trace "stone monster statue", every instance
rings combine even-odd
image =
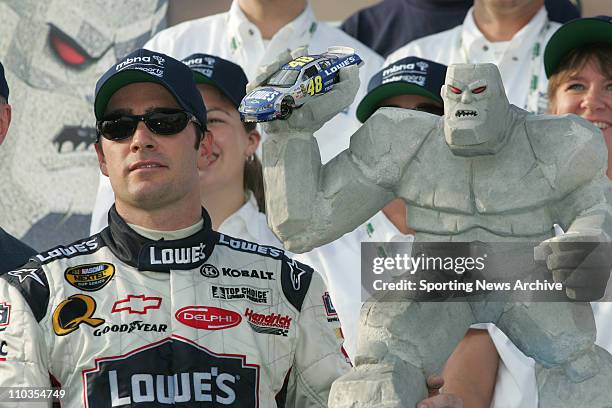
[[[361,224],[394,197],[404,198],[409,208],[409,226],[416,231],[416,241],[542,242],[535,253],[545,260],[555,280],[564,282],[568,298],[588,301],[602,297],[610,270],[609,238],[612,233],[610,183],[604,174],[606,160],[604,143],[596,128],[577,117],[534,116],[508,103],[499,73],[493,64],[475,65],[450,65],[441,93],[446,105],[443,119],[421,112],[390,108],[381,108],[352,136],[350,147],[322,167],[313,132],[351,101],[357,88],[356,66],[340,70],[341,82],[330,92],[296,110],[288,120],[267,123],[263,159],[269,224],[288,250],[302,252],[335,239]],[[423,303],[408,300],[399,303],[369,302],[362,307],[359,344],[354,370],[334,383],[330,397],[331,408],[412,407],[427,395],[424,378],[440,369],[472,322],[494,322],[525,355],[535,358],[539,397],[541,407],[611,407],[612,357],[595,344],[595,325],[589,303],[477,303],[459,302]],[[577,267],[589,254],[584,242],[603,242],[604,255],[586,267]],[[280,61],[265,68],[255,82],[259,82],[292,57],[288,53]],[[556,222],[568,232],[554,238],[553,227]],[[292,56],[305,53],[299,49]]]
[[[91,107],[96,80],[114,61],[140,46],[165,24],[167,0],[84,0],[76,2],[69,0],[0,0],[0,58],[5,68],[10,90],[10,102],[13,108],[13,117],[9,136],[0,150],[0,225],[38,250],[43,250],[59,243],[68,243],[89,234],[89,219],[96,193],[99,171],[93,145],[96,135]]]

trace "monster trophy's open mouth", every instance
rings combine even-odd
[[[476,111],[472,110],[457,110],[455,116],[459,118],[462,117],[470,116],[471,117],[475,117],[478,115]]]

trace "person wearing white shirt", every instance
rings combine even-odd
[[[409,55],[422,57],[448,65],[456,63],[495,63],[499,68],[507,95],[511,104],[535,113],[544,113],[547,109],[547,79],[542,61],[544,46],[561,24],[549,21],[543,0],[519,0],[510,2],[502,0],[475,0],[474,5],[468,12],[463,24],[452,29],[413,41],[398,49],[387,58],[385,64],[389,63]]]
[[[244,70],[249,80],[254,80],[258,67],[272,62],[283,51],[308,45],[310,54],[314,54],[326,51],[328,47],[339,45],[354,48],[365,64],[360,69],[361,88],[355,100],[360,100],[366,92],[367,81],[382,65],[383,59],[369,48],[342,31],[316,19],[308,0],[234,0],[228,12],[218,14],[181,23],[160,32],[145,44],[144,48],[164,53],[178,59],[182,59],[193,53],[202,52],[220,57],[240,65]],[[326,162],[340,152],[348,147],[350,135],[360,126],[355,117],[355,103],[347,111],[339,114],[314,134],[319,144],[322,160]],[[99,232],[106,224],[107,213],[114,199],[107,177],[101,176],[92,216],[90,231],[94,233]]]

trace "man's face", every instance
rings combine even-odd
[[[448,67],[445,84],[442,88],[441,94],[445,104],[445,121],[444,126],[446,142],[455,154],[464,155],[484,154],[491,153],[491,148],[495,148],[503,129],[505,115],[509,107],[499,72],[493,64],[474,65],[470,64],[458,64]]]
[[[196,131],[193,123],[188,124],[186,128],[177,134],[165,136],[155,134],[148,129],[144,122],[139,122],[135,133],[127,139],[116,141],[108,140],[102,137],[96,148],[101,172],[110,178],[118,207],[130,207],[148,210],[162,208],[182,200],[194,199],[199,203],[198,175],[197,162],[202,149],[195,149]],[[180,109],[175,99],[163,86],[153,83],[134,83],[121,88],[109,100],[104,116],[120,114],[139,115],[159,109],[169,108]]]
[[[377,107],[396,107],[406,109],[410,109],[427,112],[435,115],[442,116],[444,112],[442,104],[430,98],[424,96],[411,94],[404,94],[400,95],[397,95],[383,100]]]

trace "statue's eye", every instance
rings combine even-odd
[[[449,89],[455,94],[461,94],[462,92],[462,90],[458,88],[451,85],[448,85]]]
[[[87,62],[90,59],[84,51],[69,37],[53,26],[49,35],[49,39],[51,47],[57,56],[66,64],[70,66],[80,66]]]
[[[477,94],[479,94],[485,91],[487,87],[485,86],[480,86],[482,87],[478,87],[472,90],[472,93]]]

